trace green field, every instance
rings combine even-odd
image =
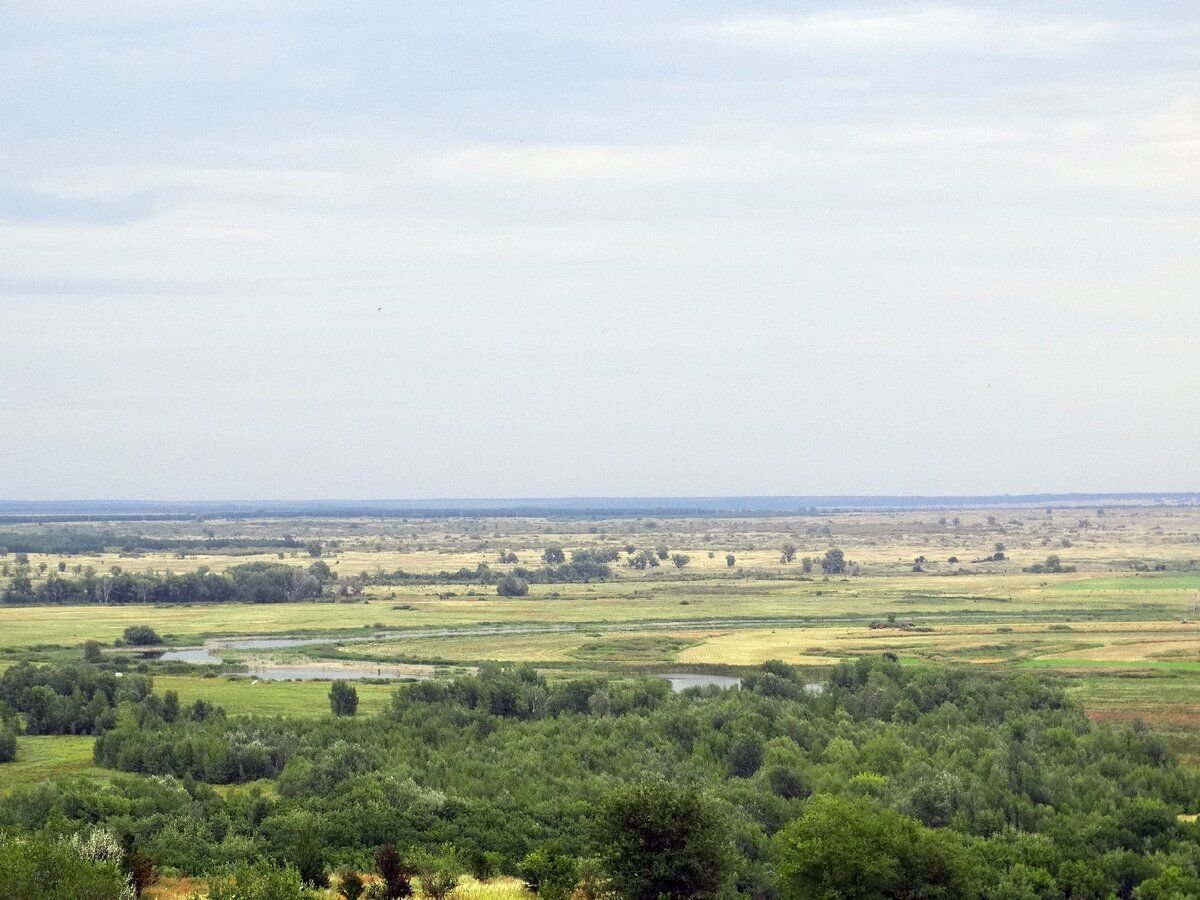
[[[256,681],[245,678],[237,678],[163,675],[155,677],[155,689],[158,694],[176,690],[183,705],[202,699],[223,707],[229,715],[317,716],[330,714],[329,683],[320,681],[291,682],[283,681]],[[396,688],[387,684],[356,684],[359,700],[358,715],[371,715],[383,709]]]
[[[69,658],[90,638],[112,650],[130,625],[150,625],[172,646],[192,646],[216,637],[287,635],[350,638],[401,630],[402,638],[250,652],[220,651],[232,663],[321,667],[321,678],[336,677],[338,666],[377,666],[388,676],[445,674],[492,661],[531,663],[555,678],[577,673],[618,675],[681,669],[736,671],[776,658],[812,668],[814,677],[840,659],[892,651],[908,662],[932,661],[1065,672],[1092,716],[1163,724],[1181,747],[1200,732],[1200,615],[1195,610],[1200,509],[1129,506],[1103,512],[1030,509],[872,512],[744,519],[578,520],[530,519],[417,520],[359,519],[210,521],[204,527],[219,537],[271,537],[326,542],[322,560],[344,580],[359,573],[455,571],[485,562],[499,573],[514,567],[499,561],[499,550],[515,552],[523,566],[538,566],[545,547],[620,549],[611,578],[600,582],[533,584],[528,597],[501,599],[493,587],[477,584],[367,585],[359,596],[329,596],[320,602],[175,606],[0,607],[0,670],[14,661]],[[212,670],[162,670],[158,663],[130,661],[156,675],[157,691],[176,690],[185,704],[202,697],[236,715],[327,716],[329,682],[256,682],[251,678],[205,677]],[[310,566],[307,553],[208,552],[182,560],[169,553],[117,553],[72,557],[31,554],[29,573],[37,582],[58,570],[122,568],[132,572],[188,571],[202,564],[217,572],[254,560]],[[7,781],[34,782],[58,771],[89,770],[90,738],[22,739],[22,760],[4,772]],[[658,546],[686,552],[693,560],[681,571],[668,563],[641,572],[624,564],[628,549]],[[81,523],[166,538],[199,537],[196,522]],[[841,547],[852,566],[839,576],[801,570],[800,558]],[[360,716],[385,706],[394,686],[359,683]],[[1053,553],[1076,571],[1043,575],[1022,570]],[[495,626],[565,628],[551,633],[486,633]],[[779,547],[790,541],[799,547],[794,564],[781,563]],[[1003,561],[985,561],[1003,546]]]
[[[66,775],[83,775],[96,778],[106,778],[112,773],[93,766],[92,748],[95,740],[89,736],[23,736],[18,739],[17,757],[15,761],[0,767],[0,792],[20,785],[36,783],[54,777]]]

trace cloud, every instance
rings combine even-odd
[[[630,185],[720,183],[762,179],[788,165],[788,154],[763,148],[723,148],[708,146],[667,145],[563,144],[491,144],[458,149],[430,156],[425,163],[424,172],[433,179],[446,182],[477,181],[555,183],[603,181]]]
[[[1014,12],[946,6],[930,6],[854,12],[841,11],[785,15],[752,14],[692,24],[687,31],[695,38],[776,50],[849,49],[968,54],[1058,54],[1113,39],[1118,26],[1106,20],[1061,17],[1029,18]]]

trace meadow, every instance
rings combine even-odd
[[[1056,672],[1070,681],[1093,716],[1164,723],[1182,744],[1200,727],[1200,510],[1190,507],[1119,505],[1097,508],[835,512],[785,517],[566,519],[505,517],[460,519],[284,519],[4,525],[9,540],[44,538],[57,530],[114,539],[103,553],[29,553],[20,561],[33,581],[115,571],[147,573],[222,572],[253,561],[306,568],[319,560],[340,577],[332,585],[359,582],[345,597],[332,588],[316,602],[192,605],[0,606],[0,662],[70,658],[87,639],[115,652],[127,627],[147,624],[172,648],[243,636],[322,636],[347,640],[315,646],[248,651],[218,650],[234,670],[247,664],[327,666],[324,678],[336,678],[340,667],[378,663],[382,674],[464,671],[490,661],[530,663],[551,678],[677,671],[738,672],[776,658],[810,669],[815,677],[843,658],[892,652],[905,663],[942,662]],[[158,674],[159,691],[175,690],[185,703],[203,697],[236,714],[327,715],[327,681],[266,682],[201,667],[166,669],[151,661],[137,664]],[[439,580],[437,573],[486,568],[495,575],[540,565],[545,551],[617,550],[610,578],[588,583],[531,584],[525,597],[498,597],[492,584]],[[26,766],[5,773],[25,781],[53,768],[53,754],[30,745],[21,754]],[[382,709],[392,688],[379,684],[360,684],[360,715]],[[846,571],[823,573],[821,555],[834,546],[845,554]],[[17,572],[18,558],[13,552],[0,556],[0,589]],[[626,563],[641,549],[663,558],[658,566],[639,570]],[[421,577],[417,584],[371,583],[398,570]],[[175,542],[176,550],[139,550],[138,540]],[[1026,572],[1054,554],[1064,571]],[[678,552],[689,558],[681,568],[669,558]],[[256,546],[285,538],[288,548]]]

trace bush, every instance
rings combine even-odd
[[[329,695],[332,714],[336,716],[355,716],[359,700],[356,688],[352,685],[345,681],[335,681],[331,687]]]
[[[346,900],[358,900],[362,894],[365,886],[362,877],[355,871],[351,869],[346,869],[338,872],[338,889]]]
[[[123,635],[126,643],[135,646],[148,646],[161,644],[162,642],[160,637],[153,628],[147,625],[136,625],[125,628]]]
[[[90,900],[125,900],[129,895],[129,885],[116,860],[95,860],[86,857],[71,843],[42,838],[0,839],[0,896],[23,900],[65,900],[69,898],[86,898]]]
[[[504,597],[515,597],[528,595],[529,591],[529,584],[524,579],[512,574],[508,574],[501,578],[497,585],[497,595]]]
[[[102,659],[102,652],[100,643],[95,640],[88,640],[82,646],[82,654],[85,661],[92,664],[99,663]]]

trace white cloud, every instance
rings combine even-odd
[[[520,182],[557,183],[598,181],[623,183],[631,185],[716,183],[756,180],[770,176],[789,164],[789,154],[762,148],[723,148],[708,146],[667,145],[609,145],[493,144],[458,149],[430,156],[425,163],[424,172],[434,180],[448,182]]]
[[[747,15],[699,23],[688,28],[694,37],[764,48],[810,50],[814,48],[948,52],[952,53],[1033,54],[1055,54],[1112,39],[1117,28],[1113,23],[1102,20],[1050,16],[1033,20],[1014,12],[970,9],[951,6],[928,6],[854,12],[826,12],[790,15]]]

